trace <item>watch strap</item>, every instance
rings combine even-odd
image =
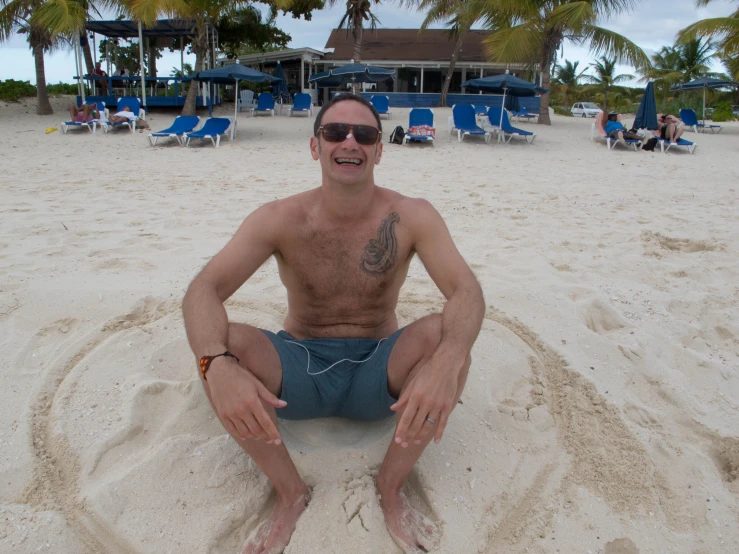
[[[234,355],[228,351],[226,351],[220,354],[211,356],[204,356],[200,358],[199,362],[199,366],[201,374],[204,380],[208,381],[207,380],[206,374],[209,369],[211,363],[215,358],[222,357],[230,357],[235,359],[238,364],[239,358]]]

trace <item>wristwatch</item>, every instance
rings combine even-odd
[[[207,381],[206,374],[209,368],[211,363],[215,358],[222,357],[230,357],[235,359],[238,364],[239,360],[240,359],[228,351],[226,351],[220,354],[211,356],[204,356],[200,358],[199,363],[200,371],[203,379]]]

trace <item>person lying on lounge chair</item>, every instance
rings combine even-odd
[[[685,127],[681,120],[673,115],[669,114],[658,114],[658,119],[659,127],[655,134],[666,140],[673,142],[677,142],[680,138],[684,131]]]
[[[640,140],[642,138],[632,131],[627,131],[623,124],[619,120],[619,114],[616,112],[612,112],[608,114],[608,118],[605,127],[606,134],[612,139],[623,141],[626,139],[633,140]]]
[[[150,129],[150,127],[146,121],[142,119],[138,119],[136,115],[131,110],[128,106],[124,106],[122,110],[113,115],[108,116],[111,123],[115,123],[131,121],[136,120],[136,126],[142,133],[144,129]]]
[[[96,105],[90,104],[85,104],[80,108],[79,108],[73,104],[69,106],[70,120],[76,123],[88,123],[93,120],[98,118],[99,116]]]

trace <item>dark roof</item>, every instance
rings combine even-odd
[[[178,19],[168,19],[166,20],[158,20],[155,25],[148,27],[143,26],[142,33],[144,37],[158,37],[156,38],[187,36],[194,36],[197,32],[197,28],[194,20]],[[138,29],[138,22],[130,20],[111,20],[109,21],[88,21],[86,24],[86,30],[112,38],[138,38],[139,34]]]
[[[363,34],[362,49],[362,60],[373,61],[398,61],[402,60],[432,62],[437,61],[450,62],[456,41],[450,37],[449,32],[443,29],[430,29],[420,33],[418,29],[381,29],[373,30],[365,29]],[[465,37],[458,62],[467,63],[477,63],[488,62],[484,54],[483,40],[489,34],[485,30],[470,30]],[[352,34],[344,29],[334,29],[326,44],[326,48],[335,48],[334,53],[324,55],[324,60],[351,60],[354,56],[353,52],[354,40]]]

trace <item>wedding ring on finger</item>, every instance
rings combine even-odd
[[[437,420],[435,420],[429,417],[426,417],[426,421],[431,424],[436,424],[437,422]]]

